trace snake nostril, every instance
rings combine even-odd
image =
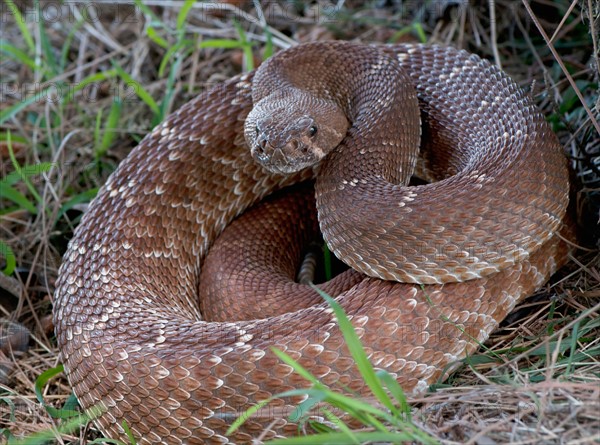
[[[285,147],[284,146],[285,153],[281,153],[288,156],[295,157],[298,153],[302,151],[302,144],[299,144],[298,140],[293,139],[289,141],[288,141]]]
[[[265,149],[265,145],[263,144],[256,144],[253,148],[252,153],[251,153],[254,159],[260,163],[265,163],[269,161],[269,156],[266,154]]]
[[[266,150],[267,142],[266,138],[262,137],[264,138],[259,138],[256,140],[255,151],[259,154],[264,154]]]

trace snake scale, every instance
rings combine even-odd
[[[233,243],[216,239],[236,217],[268,195],[287,186],[315,178],[316,204],[306,191],[263,204],[230,225],[241,233],[276,231],[279,226],[315,225],[302,217],[316,205],[323,236],[334,253],[358,271],[336,292],[375,367],[389,371],[409,394],[417,394],[449,373],[449,365],[473,352],[518,301],[540,287],[563,262],[568,248],[559,236],[568,200],[568,172],[560,144],[528,96],[498,68],[472,54],[439,46],[410,45],[372,46],[340,42],[303,44],[277,54],[257,71],[234,77],[183,106],[147,135],[110,177],[81,221],[65,254],[55,292],[54,323],[66,374],[83,409],[100,408],[93,422],[107,436],[127,440],[122,424],[125,420],[139,443],[247,443],[269,427],[266,437],[297,434],[297,427],[287,416],[304,397],[277,400],[248,420],[231,438],[224,435],[228,426],[248,407],[276,393],[308,384],[270,351],[272,345],[286,352],[326,384],[343,385],[361,394],[369,393],[346,348],[331,309],[319,297],[289,310],[275,302],[259,304],[265,280],[294,281],[251,264],[253,255],[239,255],[242,265],[227,278],[222,266],[232,259],[209,251],[212,245]],[[201,288],[225,291],[234,320],[218,314],[211,320]],[[411,187],[403,185],[414,172],[433,183]],[[258,302],[241,303],[251,291],[242,287],[258,285]],[[239,307],[256,306],[258,312],[245,316],[234,312]]]

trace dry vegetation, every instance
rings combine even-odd
[[[1,159],[0,218],[0,268],[14,260],[17,268],[8,276],[0,274],[0,316],[22,323],[33,332],[29,351],[16,357],[8,382],[0,387],[0,444],[12,435],[19,438],[60,425],[39,402],[33,389],[40,374],[60,364],[51,324],[51,298],[61,256],[73,230],[94,193],[129,150],[168,113],[213,84],[247,68],[265,55],[271,42],[277,50],[294,42],[336,38],[378,42],[426,40],[462,47],[496,61],[532,95],[548,117],[570,157],[574,180],[573,201],[581,228],[583,248],[537,295],[523,302],[480,351],[434,391],[412,402],[415,423],[443,443],[600,443],[600,264],[597,244],[600,195],[600,129],[598,121],[598,58],[600,7],[597,1],[532,1],[530,7],[516,1],[483,2],[483,6],[451,1],[413,2],[391,1],[349,2],[247,2],[237,1],[198,3],[177,23],[183,2],[147,1],[147,9],[117,0],[109,3],[43,2],[37,14],[33,2],[16,2],[26,22],[19,27],[10,2],[1,1],[2,50],[0,54],[0,155]],[[44,402],[60,408],[72,393],[65,378],[60,375],[41,387]],[[57,443],[81,443],[99,436],[87,427],[55,439]],[[6,182],[16,163],[31,174],[26,181]],[[6,193],[9,185],[23,196],[26,202],[12,200]]]

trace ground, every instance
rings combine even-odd
[[[242,71],[249,70],[274,51],[298,42],[331,39],[355,39],[366,42],[427,41],[465,48],[501,65],[533,98],[546,115],[565,148],[573,176],[572,206],[579,224],[581,248],[544,288],[520,305],[478,353],[465,361],[452,377],[418,399],[409,400],[413,423],[440,443],[600,443],[600,273],[598,248],[600,188],[600,132],[598,107],[600,5],[592,0],[540,2],[401,1],[223,2],[111,2],[1,2],[0,106],[0,268],[0,316],[22,323],[32,332],[29,351],[9,358],[15,363],[0,390],[0,443],[30,436],[28,443],[43,443],[35,432],[46,431],[51,443],[85,443],[99,436],[90,425],[82,425],[65,434],[54,430],[65,422],[50,408],[72,403],[70,387],[62,374],[51,371],[60,364],[51,322],[52,296],[61,256],[74,229],[97,190],[135,144],[170,112],[216,83]]]

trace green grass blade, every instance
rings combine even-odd
[[[417,22],[414,22],[412,26],[413,29],[417,35],[418,38],[421,43],[427,43],[427,36],[421,23]]]
[[[0,39],[0,52],[7,54],[11,58],[16,61],[26,66],[32,70],[36,70],[38,68],[34,60],[28,55],[26,53],[3,39]]]
[[[379,370],[376,374],[380,380],[384,383],[391,395],[398,401],[399,409],[394,406],[393,412],[395,416],[403,416],[406,420],[410,421],[411,417],[411,410],[410,406],[407,401],[405,394],[401,387],[393,376],[384,370]]]
[[[153,98],[151,96],[143,87],[139,82],[135,80],[119,66],[113,61],[113,66],[116,71],[118,75],[128,86],[132,87],[137,96],[153,111],[156,116],[162,119],[160,108]]]
[[[170,46],[168,42],[160,36],[154,27],[150,26],[149,25],[146,32],[149,38],[155,43],[161,47],[167,50]]]
[[[158,74],[160,78],[163,78],[167,67],[170,60],[172,59],[173,55],[177,53],[182,47],[182,43],[178,43],[175,45],[170,47],[165,53],[161,62],[159,66]]]
[[[29,179],[29,175],[27,173],[25,169],[21,169],[18,165],[19,165],[9,144],[9,155],[16,171],[18,168],[18,173],[27,187],[29,191],[37,202],[39,204],[43,203],[41,197]],[[33,167],[34,168],[37,166],[28,166],[29,168]]]
[[[569,355],[567,359],[567,364],[565,372],[565,375],[570,375],[573,367],[574,361],[574,357],[578,350],[577,345],[580,335],[579,330],[581,321],[579,321],[573,325],[572,332],[570,339],[569,347],[570,347]]]
[[[328,409],[324,408],[322,411],[328,421],[337,426],[341,433],[344,433],[352,443],[356,444],[360,443],[356,438],[354,433],[350,429],[340,418],[335,415]]]
[[[383,405],[390,410],[394,410],[394,406],[388,395],[378,379],[372,366],[368,359],[360,340],[348,318],[339,304],[332,298],[316,286],[312,286],[329,304],[334,311],[341,331],[343,335],[349,350],[356,363],[358,369],[372,392]]]
[[[43,162],[33,165],[19,166],[18,171],[16,170],[8,174],[0,183],[5,183],[12,186],[17,183],[33,176],[48,172],[54,165],[54,163],[48,162]]]
[[[56,220],[58,221],[66,212],[74,207],[79,204],[85,203],[89,203],[97,194],[99,188],[96,187],[85,191],[72,197],[61,206],[57,215]]]
[[[199,42],[198,47],[199,49],[208,48],[213,48],[232,49],[243,48],[245,44],[237,40],[225,39],[210,39]]]
[[[306,425],[310,428],[310,430],[304,429],[308,431],[313,430],[315,432],[311,434],[319,434],[334,433],[337,431],[329,425],[321,422],[318,420],[310,418],[306,421]]]
[[[10,186],[0,181],[0,197],[3,199],[9,200],[21,208],[32,214],[37,214],[37,210],[36,206],[29,201],[26,196],[25,196],[17,190]]]
[[[136,441],[128,425],[126,420],[123,420],[121,424],[121,425],[125,431],[131,445],[135,445],[136,443]]]
[[[80,80],[74,88],[69,88],[68,93],[66,97],[66,101],[71,101],[76,93],[82,90],[89,85],[95,83],[107,80],[118,76],[117,69],[111,69],[103,72],[92,74]]]
[[[19,175],[38,204],[42,204],[42,199],[29,179],[30,175],[46,172],[51,168],[52,164],[48,163],[39,164],[35,166],[28,166],[28,168],[21,168],[13,152],[10,130],[7,134],[7,145],[9,156],[16,174]]]
[[[558,348],[559,350],[559,354],[563,354],[572,346],[564,341],[551,341],[536,347],[527,352],[527,355],[531,357],[536,356],[546,356],[549,350],[551,354]]]
[[[295,437],[282,439],[277,439],[267,442],[270,445],[331,445],[335,444],[344,445],[349,443],[347,433],[339,432],[331,433]],[[381,432],[357,432],[353,434],[353,439],[359,443],[375,443],[377,442],[391,444],[398,444],[411,443],[416,439],[411,433]],[[439,443],[433,440],[420,443],[435,444]]]
[[[4,242],[5,241],[0,240],[0,256],[4,258],[6,264],[2,272],[5,275],[11,275],[14,271],[16,267],[16,258],[14,253],[10,246]]]
[[[104,81],[118,76],[118,71],[115,69],[105,71],[101,72],[92,74],[84,78],[80,81],[77,84],[73,89],[76,92],[80,91],[88,85],[94,83]]]
[[[235,420],[225,433],[228,436],[234,432],[248,419],[255,413],[261,409],[273,400],[273,398],[270,398],[263,401],[258,402],[258,403],[247,410]]]
[[[296,373],[314,385],[320,388],[324,388],[324,385],[317,380],[313,375],[296,361],[284,352],[276,348],[271,348],[272,352],[283,362],[288,365],[292,367]]]
[[[248,42],[247,37],[244,30],[238,21],[234,19],[232,23],[237,32],[239,37],[239,41],[245,44]]]
[[[14,212],[21,210],[21,207],[17,206],[5,206],[1,208],[0,209],[0,216],[8,215]]]
[[[173,32],[173,31],[169,29],[151,9],[141,0],[134,0],[134,4],[145,14],[150,17],[150,22],[153,23],[157,23],[159,24],[165,29],[169,32]]]
[[[104,111],[101,107],[97,112],[95,122],[93,134],[94,136],[93,141],[94,139],[94,147],[99,147],[101,138],[101,127],[103,112]]]
[[[70,410],[77,410],[77,409],[79,405],[77,398],[73,392],[71,392],[71,393],[65,402],[63,406],[63,409]]]
[[[427,36],[421,24],[417,22],[410,25],[404,27],[395,32],[389,40],[392,43],[398,42],[402,37],[408,34],[412,34],[412,33],[416,34],[418,39],[420,43],[427,43]]]
[[[18,113],[28,106],[46,96],[51,88],[47,88],[11,106],[0,111],[0,126],[9,119],[13,117]]]
[[[263,53],[263,60],[266,60],[272,56],[274,52],[272,34],[269,29],[265,29],[266,42],[265,47]]]
[[[245,69],[248,71],[252,71],[254,68],[254,56],[252,50],[252,44],[248,40],[244,31],[240,24],[235,20],[233,20],[233,24],[239,36],[239,39],[243,44],[242,48],[244,53]]]
[[[580,329],[581,336],[585,336],[593,330],[597,329],[600,325],[600,317],[596,317],[598,318],[586,319],[585,324],[582,325]]]
[[[76,22],[69,32],[65,40],[61,50],[59,61],[59,66],[61,71],[65,71],[65,69],[69,52],[71,49],[73,39],[76,33],[78,32],[85,22],[85,18],[82,17]]]
[[[11,158],[16,166],[14,171],[9,174],[0,181],[0,197],[10,201],[17,205],[21,208],[33,214],[37,214],[37,207],[24,195],[12,186],[20,181],[24,181],[33,189],[33,185],[28,181],[28,177],[49,171],[52,167],[53,163],[42,163],[30,166],[20,167],[13,155],[10,135],[8,133],[7,144]]]
[[[53,429],[46,429],[32,434],[25,438],[9,441],[7,445],[39,445],[56,443],[57,432]],[[71,435],[78,432],[81,428],[81,427],[87,423],[89,419],[81,413],[80,416],[68,420],[58,428],[59,434]],[[118,445],[126,445],[116,441],[109,442]],[[108,442],[105,438],[102,443]],[[93,442],[87,442],[88,444]]]
[[[121,441],[114,439],[102,438],[98,438],[91,441],[85,441],[86,445],[103,445],[107,444],[120,445],[129,445]]]
[[[44,57],[46,70],[45,77],[49,79],[56,77],[60,71],[55,55],[46,30],[46,24],[44,20],[38,20],[38,33],[40,38],[42,53]],[[40,7],[39,0],[34,1],[36,12],[40,18],[42,16],[42,12]]]
[[[104,131],[100,143],[95,152],[96,158],[99,158],[105,155],[112,143],[118,131],[117,130],[122,108],[122,100],[117,96],[115,96],[112,102],[110,111],[104,126]]]
[[[575,366],[582,363],[588,363],[600,356],[600,345],[599,347],[586,349],[585,352],[575,352],[572,356],[570,355],[563,359],[556,362],[557,367],[565,365],[565,367],[570,365]],[[589,341],[596,340],[593,339]]]
[[[43,397],[43,387],[54,377],[64,372],[64,366],[61,364],[55,367],[50,368],[40,374],[36,379],[34,388],[36,397],[51,417],[61,419],[69,419],[74,417],[78,417],[82,414],[78,411],[69,409],[58,409],[46,404]]]
[[[338,408],[344,411],[357,420],[368,426],[375,427],[385,431],[387,430],[380,422],[375,419],[380,418],[385,420],[383,421],[391,422],[392,418],[387,413],[376,407],[362,400],[339,393],[325,387],[321,388],[315,388],[292,390],[277,394],[275,397],[281,398],[302,395],[306,395],[316,399],[321,397],[322,392],[325,396],[324,401],[329,404]]]
[[[195,2],[195,0],[186,0],[180,10],[177,17],[176,24],[177,31],[182,35],[185,31],[185,26],[188,14]]]
[[[19,10],[15,4],[13,0],[4,0],[10,11],[13,15],[19,28],[22,37],[26,44],[31,55],[35,53],[35,46],[34,41],[27,27],[27,24]]]
[[[366,426],[378,429],[382,431],[388,431],[376,418],[380,418],[390,421],[392,420],[387,414],[365,402],[351,398],[327,389],[306,388],[291,390],[276,394],[271,398],[261,402],[245,411],[231,426],[227,434],[231,434],[234,431],[261,408],[274,399],[298,396],[307,396],[311,399],[316,400],[323,401],[343,411]],[[302,412],[307,412],[305,404],[302,410],[298,408],[290,414],[290,419],[295,422],[301,421]]]
[[[309,413],[315,406],[324,401],[327,397],[326,391],[310,391],[310,396],[305,400],[298,405],[294,411],[290,414],[289,419],[293,422],[300,422],[305,415],[305,413]]]
[[[23,144],[27,144],[28,140],[22,136],[12,134],[9,130],[5,132],[0,132],[0,141],[6,141],[10,138],[12,142],[15,142]],[[10,135],[9,137],[9,133],[11,133]]]
[[[166,87],[165,94],[161,103],[161,114],[164,116],[168,114],[171,103],[171,99],[175,93],[175,85],[178,75],[180,71],[180,68],[184,55],[180,53],[171,67],[167,81]],[[155,125],[161,123],[158,121],[152,123]]]

